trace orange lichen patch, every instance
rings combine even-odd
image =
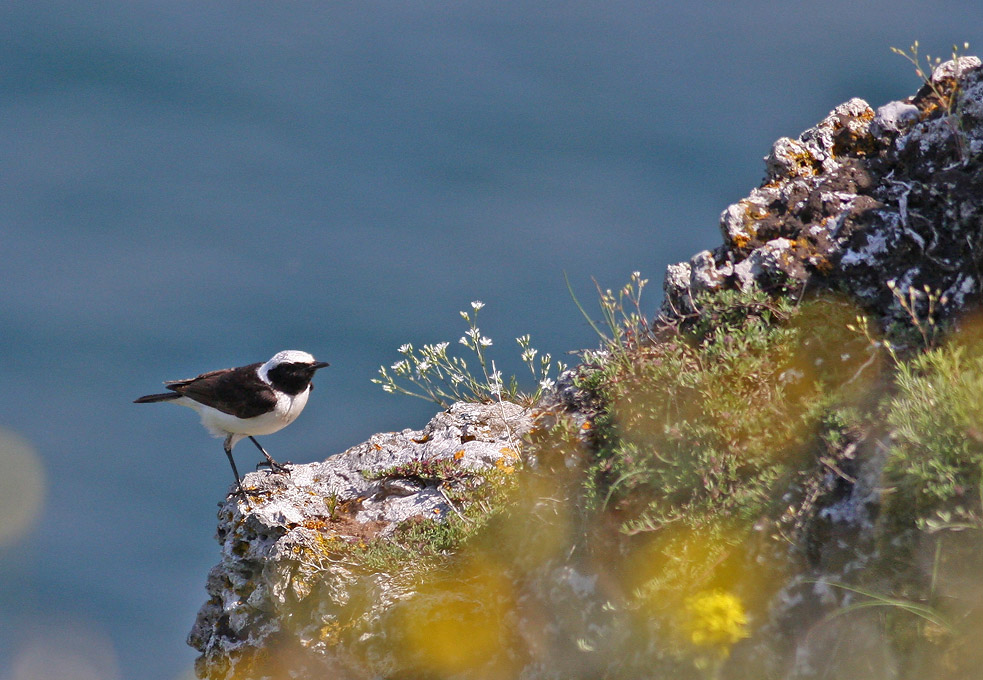
[[[759,221],[769,216],[769,212],[757,204],[752,202],[748,199],[742,199],[738,205],[742,208],[741,219],[741,231],[737,233],[728,233],[726,237],[732,247],[739,250],[746,249],[752,239],[756,236],[757,230],[756,226]]]
[[[514,459],[519,457],[517,453],[513,449],[509,447],[504,447],[499,450],[506,458]]]
[[[821,172],[822,166],[812,153],[804,151],[787,156],[792,163],[790,175],[794,177],[799,177],[816,175]]]
[[[459,449],[461,450],[456,451],[453,456],[454,460],[460,460],[465,456],[465,452],[463,449]]]
[[[349,543],[359,541],[368,541],[377,537],[390,523],[382,521],[375,521],[361,522],[348,515],[338,515],[332,518],[312,518],[305,521],[299,526],[316,531],[324,535],[327,540],[335,538],[342,539]]]
[[[877,139],[868,133],[861,135],[852,135],[849,143],[844,145],[834,144],[834,154],[839,155],[844,155],[851,154],[860,157],[875,155],[879,148]]]
[[[834,265],[827,257],[815,256],[810,258],[810,263],[820,274],[827,275],[834,269]]]
[[[730,239],[732,247],[738,250],[744,250],[749,244],[751,239],[748,235],[744,234],[735,234]]]
[[[858,123],[851,124],[852,120],[846,124],[839,124],[833,129],[837,130],[832,149],[833,156],[844,156],[851,155],[862,157],[876,153],[878,146],[878,142],[870,132],[868,127],[862,126]],[[873,111],[868,110],[856,117],[855,121],[871,121],[874,117]]]
[[[299,526],[317,531],[323,532],[325,533],[330,531],[326,518],[314,517],[306,520],[299,525]]]
[[[769,211],[763,207],[755,203],[746,200],[746,199],[741,202],[745,207],[745,224],[763,219],[770,215]]]
[[[495,466],[497,470],[506,474],[510,474],[514,472],[515,469],[513,465],[510,465],[505,457],[501,457],[495,461]]]

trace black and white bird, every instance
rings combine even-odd
[[[171,392],[141,396],[134,403],[150,403],[167,401],[192,408],[200,414],[202,424],[216,437],[224,437],[224,448],[233,469],[240,494],[245,496],[232,453],[233,447],[247,436],[265,456],[271,469],[276,472],[284,471],[285,467],[276,462],[255,439],[253,435],[264,435],[279,431],[294,421],[305,408],[313,386],[311,381],[316,371],[330,364],[315,360],[311,354],[295,349],[278,352],[267,362],[208,372],[189,379],[170,381],[163,383]]]

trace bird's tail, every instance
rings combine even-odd
[[[154,394],[142,396],[134,400],[134,403],[150,403],[173,400],[180,398],[182,395],[175,392],[168,392],[170,393]]]

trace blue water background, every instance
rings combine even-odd
[[[0,24],[0,425],[26,437],[38,451],[47,478],[44,508],[28,536],[0,548],[0,679],[22,680],[16,669],[37,631],[84,630],[101,640],[107,660],[92,661],[106,679],[172,680],[189,674],[195,654],[183,641],[205,596],[205,574],[220,559],[214,535],[216,507],[232,478],[219,441],[207,437],[190,410],[130,403],[165,380],[264,359],[283,348],[304,349],[329,362],[300,421],[264,441],[274,456],[305,463],[339,452],[378,431],[423,426],[436,407],[386,394],[368,382],[403,342],[456,341],[465,328],[457,312],[482,299],[481,327],[506,372],[520,371],[513,337],[530,332],[535,347],[556,354],[597,344],[563,284],[565,271],[582,301],[594,306],[593,278],[615,289],[636,269],[651,280],[648,311],[656,310],[664,267],[720,242],[717,216],[761,181],[764,155],[778,136],[798,134],[843,101],[859,95],[875,106],[912,93],[920,86],[911,66],[888,49],[920,39],[923,51],[945,56],[953,43],[983,46],[980,2],[851,1],[797,2],[374,2],[4,2]],[[246,444],[236,450],[244,470],[256,457]]]

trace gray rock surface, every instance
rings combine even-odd
[[[853,99],[835,108],[824,120],[795,139],[780,138],[765,159],[766,175],[762,185],[721,213],[720,227],[725,242],[718,248],[697,253],[690,261],[670,266],[665,279],[665,314],[678,317],[693,311],[693,297],[710,290],[753,287],[796,294],[812,289],[826,289],[845,294],[886,322],[906,316],[886,283],[893,280],[902,294],[927,288],[945,298],[943,316],[979,304],[983,291],[978,268],[983,244],[983,70],[975,56],[939,65],[929,82],[913,97],[881,106],[876,113],[863,100]]]
[[[208,600],[201,609],[187,641],[201,653],[196,666],[200,678],[262,677],[277,670],[275,649],[290,657],[291,672],[332,672],[345,677],[360,677],[363,671],[340,655],[329,653],[326,633],[359,590],[366,606],[355,618],[367,621],[405,594],[405,586],[390,582],[385,574],[362,574],[358,565],[344,559],[344,544],[368,541],[387,534],[399,523],[416,518],[436,518],[455,512],[440,481],[412,473],[421,463],[452,462],[454,469],[478,474],[518,455],[518,443],[533,425],[529,411],[507,402],[490,404],[456,404],[435,416],[423,429],[373,435],[368,441],[318,463],[290,466],[288,474],[253,472],[243,479],[250,499],[230,497],[220,508],[217,539],[221,545],[221,562],[210,571],[207,583]],[[260,656],[263,670],[256,670]]]

